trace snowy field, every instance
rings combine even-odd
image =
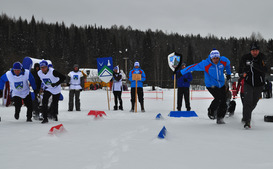
[[[245,130],[241,121],[242,108],[240,99],[236,99],[237,105],[234,117],[225,118],[226,125],[217,125],[215,120],[210,120],[207,116],[207,109],[212,99],[197,99],[191,100],[191,108],[200,116],[193,118],[173,118],[167,116],[173,107],[173,90],[165,89],[163,100],[145,99],[145,113],[133,113],[129,112],[131,106],[129,96],[124,94],[124,111],[113,111],[113,100],[111,100],[111,111],[108,111],[106,90],[90,91],[81,92],[81,112],[68,112],[68,91],[62,91],[65,99],[59,103],[59,122],[50,121],[46,124],[41,124],[40,121],[26,122],[26,107],[22,108],[19,121],[14,119],[14,107],[0,107],[0,115],[3,119],[0,123],[0,169],[6,169],[182,169],[252,169],[273,169],[272,153],[273,141],[273,123],[265,123],[263,119],[264,115],[272,115],[273,104],[272,99],[261,99],[253,113],[251,129]],[[57,135],[48,135],[50,128],[62,123],[67,132]],[[92,116],[87,116],[90,110],[102,110],[108,115],[96,121]],[[164,125],[167,130],[167,138],[158,140],[157,135]],[[154,119],[159,112],[163,115],[163,120]],[[212,97],[207,92],[206,97]]]

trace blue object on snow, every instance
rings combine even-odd
[[[162,116],[160,112],[159,114],[157,114],[156,118],[157,120],[162,119]]]
[[[196,111],[171,111],[169,114],[170,117],[198,117],[198,115],[194,112]]]
[[[163,139],[165,138],[167,130],[166,129],[164,125],[163,127],[159,133],[158,136],[158,138]]]

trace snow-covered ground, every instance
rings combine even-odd
[[[218,125],[207,117],[207,109],[212,99],[191,100],[191,108],[195,110],[199,117],[191,118],[173,118],[168,116],[173,106],[173,90],[164,89],[164,100],[145,99],[146,112],[130,113],[130,103],[129,94],[124,94],[124,111],[113,111],[113,100],[111,100],[111,111],[108,111],[106,90],[90,91],[81,92],[81,112],[68,112],[68,91],[62,91],[65,99],[59,103],[59,122],[51,121],[47,124],[41,124],[40,121],[26,122],[26,107],[22,108],[19,121],[14,119],[14,107],[0,107],[0,115],[3,119],[0,123],[0,169],[6,169],[127,169],[198,169],[202,168],[215,169],[273,169],[272,153],[273,141],[273,123],[265,123],[263,119],[264,115],[272,114],[272,99],[261,99],[253,113],[252,128],[249,130],[245,130],[241,121],[242,108],[240,99],[236,99],[237,105],[234,117],[225,118],[226,125]],[[48,135],[50,128],[62,123],[67,132],[57,135]],[[92,116],[87,116],[90,110],[102,110],[108,115],[96,121]],[[158,140],[157,135],[164,125],[167,130],[167,138]],[[163,115],[163,120],[154,119],[159,112]],[[207,97],[211,97],[209,93],[205,93]],[[198,92],[193,94],[198,97]]]

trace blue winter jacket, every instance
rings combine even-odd
[[[143,87],[143,81],[147,80],[146,79],[146,76],[143,70],[139,68],[134,68],[130,71],[129,76],[129,81],[131,81],[131,88],[135,88],[136,87],[136,83],[135,80],[132,80],[132,74],[141,74],[141,80],[137,81],[137,87]]]
[[[5,84],[8,80],[7,75],[6,77],[6,72],[5,74],[1,76],[0,81],[0,90],[3,90]],[[29,77],[28,79],[34,91],[35,89],[36,91],[36,87],[35,80],[32,74],[31,73],[30,71],[29,73]],[[24,69],[22,69],[19,75],[20,77],[20,75],[24,75],[25,72]],[[14,76],[16,76],[16,75],[13,70],[12,68],[11,71]]]
[[[225,84],[224,69],[226,69],[227,76],[231,74],[230,62],[229,59],[223,56],[221,56],[219,61],[217,65],[212,62],[209,55],[209,57],[205,60],[204,60],[199,63],[191,65],[181,70],[181,74],[183,75],[190,72],[195,71],[204,71],[205,79],[205,83],[206,87],[216,87],[220,88]]]
[[[180,72],[182,70],[178,70],[176,73],[177,85],[177,87],[190,87],[190,82],[193,80],[192,75],[190,72],[185,74],[185,75],[182,76]],[[188,79],[186,81],[186,83],[184,79]]]

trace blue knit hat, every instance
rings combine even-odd
[[[19,62],[15,62],[13,65],[13,69],[16,70],[21,70],[22,68],[22,64]]]
[[[214,49],[210,52],[210,57],[211,59],[216,57],[220,58],[220,52],[218,50]]]
[[[44,60],[40,62],[40,67],[44,67],[44,66],[48,67],[48,62]]]

